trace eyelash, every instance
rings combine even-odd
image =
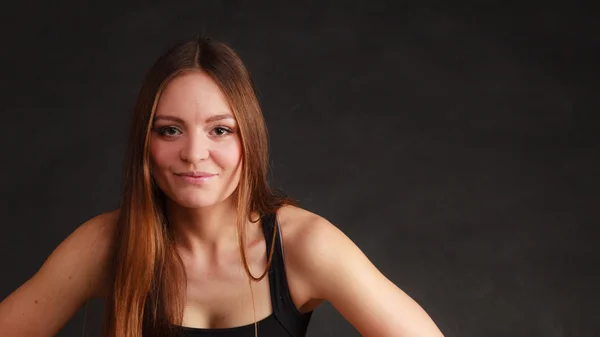
[[[213,129],[212,131],[219,129],[225,132],[223,135],[217,136],[219,137],[223,136],[227,134],[232,134],[233,132],[230,128],[222,126],[218,126],[214,128]]]
[[[179,132],[181,132],[177,127],[173,126],[164,126],[160,127],[155,127],[154,130],[156,132],[160,135],[164,137],[171,138],[176,137],[173,135],[168,135],[164,132],[169,129],[174,129],[178,131]],[[216,130],[220,130],[224,132],[224,134],[220,135],[215,135],[218,137],[222,137],[228,134],[232,134],[233,132],[230,128],[223,126],[217,126],[212,129],[211,133],[215,131]]]

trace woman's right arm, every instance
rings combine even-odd
[[[18,288],[0,303],[0,336],[7,337],[36,337],[55,336],[59,331],[77,311],[84,304],[91,298],[104,296],[107,283],[108,266],[110,251],[110,243],[117,218],[117,210],[99,215],[89,220],[80,226],[55,249],[35,275]]]

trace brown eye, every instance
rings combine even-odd
[[[224,127],[217,127],[213,129],[212,133],[217,136],[223,136],[227,134],[232,133],[233,132],[229,129]]]
[[[178,134],[182,132],[177,128],[173,126],[163,126],[165,127],[160,127],[155,129],[155,131],[159,133],[161,135],[167,137],[173,137],[178,135]]]

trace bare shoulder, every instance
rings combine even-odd
[[[296,207],[286,206],[279,210],[278,217],[284,244],[284,254],[291,294],[298,307],[314,307],[311,303],[329,302],[364,336],[424,336],[439,337],[443,335],[422,307],[384,275],[377,268],[350,238],[325,218],[313,213]]]
[[[283,239],[286,262],[292,263],[290,267],[296,269],[306,275],[311,277],[315,276],[314,272],[321,268],[327,268],[326,263],[349,257],[343,254],[361,253],[357,246],[336,226],[327,219],[320,215],[299,207],[291,206],[284,206],[278,211],[277,218],[280,226]]]
[[[326,270],[328,261],[339,259],[341,252],[334,249],[344,243],[349,244],[356,247],[344,233],[328,220],[320,215],[298,207],[288,205],[280,208],[277,214],[277,219],[282,235],[284,257],[290,289],[294,301],[302,311],[314,310],[323,300],[327,300],[326,295],[321,293],[314,285],[318,280],[318,270]]]
[[[40,279],[76,283],[81,280],[81,286],[85,288],[85,297],[102,297],[105,287],[105,278],[108,265],[112,239],[118,218],[119,210],[114,210],[97,215],[89,219],[75,228],[73,232],[62,241],[54,250],[46,260],[42,266],[30,281],[35,281]]]
[[[278,223],[281,227],[282,234],[291,239],[286,241],[286,242],[291,240],[295,242],[303,238],[318,235],[324,231],[331,230],[333,226],[327,219],[317,214],[302,208],[289,205],[287,205],[280,208],[277,213],[277,217]]]
[[[91,218],[76,228],[74,231],[63,243],[71,242],[75,245],[80,244],[87,248],[94,253],[99,253],[103,256],[108,253],[117,223],[119,214],[119,210],[114,210],[108,212],[102,213]]]
[[[118,219],[119,214],[119,210],[114,210],[97,215],[91,218],[76,228],[71,235],[66,238],[50,257],[51,258],[55,255],[59,255],[61,258],[68,259],[72,254],[80,258],[72,256],[74,262],[78,261],[77,265],[83,263],[92,265],[87,269],[91,277],[88,281],[90,286],[90,293],[91,297],[101,297],[105,296],[107,288],[107,282],[106,277],[108,273],[109,261],[114,233]]]
[[[80,225],[66,238],[58,245],[35,274],[0,303],[0,330],[4,336],[54,336],[85,302],[92,298],[103,296],[106,289],[112,233],[118,218],[118,211],[111,211],[94,217]]]
[[[100,249],[103,250],[108,248],[118,220],[119,210],[114,210],[108,212],[102,213],[91,218],[80,225],[63,241],[63,243],[76,245],[80,244],[96,252]]]
[[[104,238],[109,235],[116,225],[118,219],[119,213],[118,209],[99,214],[89,219],[77,227],[76,231],[89,231],[100,238]]]
[[[312,256],[318,255],[317,241],[325,242],[335,228],[329,221],[319,215],[304,209],[294,206],[287,205],[280,208],[277,213],[277,220],[282,237],[285,266],[290,294],[294,303],[300,312],[308,312],[316,309],[325,299],[317,296],[310,277],[314,259]]]
[[[280,226],[285,248],[286,260],[290,260],[291,263],[306,267],[307,263],[313,263],[312,258],[313,253],[317,254],[323,253],[323,249],[335,242],[349,240],[346,235],[328,220],[320,215],[299,207],[286,205],[280,208],[277,214],[277,219]]]

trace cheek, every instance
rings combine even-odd
[[[242,153],[240,141],[238,140],[226,144],[222,144],[218,147],[217,147],[213,153],[213,158],[218,162],[220,166],[227,170],[233,170],[238,167],[241,161]]]
[[[157,141],[152,141],[151,139],[150,144],[150,159],[154,167],[161,168],[168,167],[172,161],[172,157],[175,152],[168,143]]]

